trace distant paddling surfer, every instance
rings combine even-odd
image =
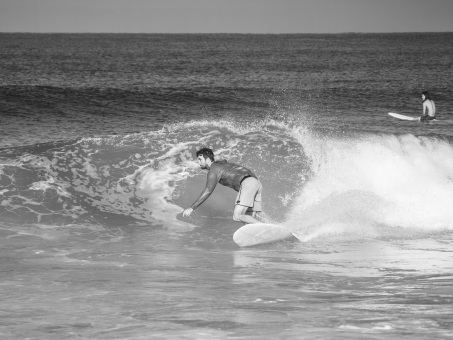
[[[261,223],[255,218],[256,214],[262,211],[261,207],[262,185],[255,175],[247,168],[233,163],[229,163],[225,160],[215,161],[212,149],[206,148],[202,148],[196,152],[197,160],[201,168],[208,170],[206,186],[196,201],[188,208],[183,211],[183,216],[186,217],[188,216],[209,197],[214,190],[218,182],[221,184],[231,188],[238,192],[235,202],[233,216],[233,220],[248,223]],[[246,215],[250,210],[253,215]]]
[[[420,117],[420,121],[425,121],[432,120],[436,119],[436,110],[434,101],[430,98],[428,91],[424,91],[423,93],[422,91],[423,109],[423,115]]]

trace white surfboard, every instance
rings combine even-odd
[[[391,116],[401,120],[418,121],[420,120],[420,117],[413,117],[400,114],[391,112],[387,113]]]
[[[295,235],[293,235],[290,230],[280,225],[261,223],[254,224],[247,224],[238,229],[233,235],[233,239],[236,244],[242,247],[251,246],[285,240],[290,238]]]

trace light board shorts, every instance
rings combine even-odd
[[[243,180],[241,184],[240,189],[236,198],[236,205],[245,206],[256,212],[262,212],[262,203],[261,205],[262,197],[262,186],[261,182],[257,179],[253,177],[248,177]]]

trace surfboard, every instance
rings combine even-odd
[[[290,238],[294,236],[289,229],[285,227],[280,225],[261,223],[254,224],[247,224],[238,229],[233,235],[233,239],[235,243],[241,247],[245,247],[269,243],[285,240]]]
[[[393,117],[401,120],[418,121],[420,120],[420,117],[413,117],[400,114],[391,112],[388,113],[388,114]]]

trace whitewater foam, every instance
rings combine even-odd
[[[453,147],[446,141],[431,137],[418,137],[411,135],[396,136],[392,135],[371,135],[343,138],[315,138],[312,134],[309,141],[303,144],[304,150],[311,161],[312,176],[302,187],[301,194],[296,200],[293,208],[287,219],[286,223],[295,227],[301,237],[310,238],[322,234],[319,229],[324,229],[324,234],[358,230],[352,226],[357,224],[368,230],[380,225],[422,230],[426,232],[453,229],[453,212],[450,207],[453,200]],[[337,223],[342,223],[341,229]]]

